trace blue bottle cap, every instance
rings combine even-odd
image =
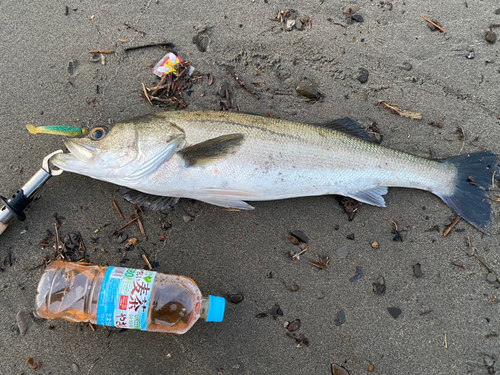
[[[209,305],[208,312],[206,320],[208,322],[222,322],[224,314],[225,306],[225,299],[222,297],[214,296],[210,295],[209,298]]]

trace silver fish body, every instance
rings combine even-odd
[[[71,153],[56,155],[52,161],[61,169],[86,175],[154,195],[191,198],[221,206],[242,209],[253,208],[245,202],[331,194],[348,196],[363,202],[379,206],[385,206],[383,196],[389,187],[395,186],[427,190],[439,196],[456,211],[466,212],[450,200],[457,194],[457,181],[473,170],[480,169],[474,183],[465,187],[467,194],[477,194],[482,200],[486,190],[485,181],[493,175],[498,159],[493,153],[485,152],[443,161],[426,159],[384,147],[339,131],[339,121],[324,127],[238,113],[216,112],[193,112],[181,111],[159,113],[116,124],[99,140],[92,140],[93,130],[88,137],[67,140],[66,144]],[[485,211],[467,218],[472,224],[483,230],[490,224],[491,208],[487,206],[474,208]],[[344,121],[354,133],[363,134],[358,125]]]

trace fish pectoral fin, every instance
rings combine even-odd
[[[244,141],[244,135],[240,133],[235,133],[221,136],[190,146],[178,151],[178,154],[184,159],[186,167],[190,167],[204,165],[224,158],[229,155],[235,154]]]
[[[356,192],[357,193],[345,194],[349,197],[364,203],[372,205],[381,207],[385,207],[385,199],[381,196],[387,194],[389,188],[385,187],[378,187],[374,188]]]
[[[143,207],[147,207],[153,210],[166,210],[171,208],[181,199],[177,197],[159,196],[148,194],[135,190],[125,187],[121,187],[117,190],[119,194],[123,195],[124,199],[133,204],[138,204]]]
[[[324,123],[314,124],[314,125],[327,128],[341,132],[367,141],[371,141],[370,135],[366,130],[362,128],[360,124],[354,120],[346,117],[346,118],[337,119],[330,122]]]
[[[247,203],[241,200],[234,199],[230,197],[204,197],[198,198],[194,197],[194,199],[210,204],[226,208],[232,208],[242,210],[253,210],[254,207]]]

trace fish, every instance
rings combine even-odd
[[[499,172],[498,156],[490,151],[463,154],[446,159],[428,159],[385,147],[371,141],[367,132],[354,120],[348,117],[321,124],[307,124],[236,112],[190,111],[168,111],[155,113],[106,126],[97,126],[84,135],[63,141],[69,152],[55,155],[51,161],[62,170],[76,173],[122,186],[145,197],[160,196],[172,205],[180,198],[190,198],[218,206],[242,210],[254,209],[248,202],[334,194],[345,196],[370,205],[385,207],[384,196],[390,186],[426,190],[440,197],[452,210],[481,231],[488,233],[492,223],[492,208],[486,196]]]
[[[84,134],[86,130],[78,127],[61,125],[52,125],[36,127],[31,124],[27,124],[26,127],[28,131],[32,134],[43,134],[62,135],[70,137],[75,137]]]

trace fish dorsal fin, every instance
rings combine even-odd
[[[144,193],[125,187],[121,187],[117,190],[119,194],[123,195],[124,199],[133,204],[138,204],[143,207],[147,207],[153,210],[167,210],[173,207],[180,199],[176,197],[158,196]]]
[[[354,120],[350,118],[345,117],[340,119],[334,120],[330,122],[324,123],[315,124],[316,126],[325,127],[334,130],[362,139],[366,141],[371,141],[369,134],[363,129],[359,123]]]
[[[184,160],[186,164],[186,167],[201,166],[221,159],[236,152],[244,141],[244,135],[240,133],[235,133],[218,137],[190,146],[178,151],[178,153]]]

